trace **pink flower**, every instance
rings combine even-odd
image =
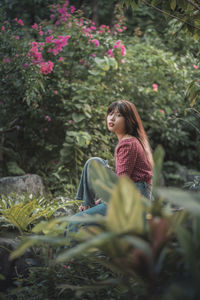
[[[54,64],[53,62],[49,61],[48,62],[44,62],[40,63],[40,72],[45,75],[46,75],[52,72]]]
[[[92,42],[97,48],[100,44],[98,40],[97,39],[93,39]]]
[[[114,57],[114,54],[112,49],[109,49],[107,52],[110,57]]]
[[[17,22],[19,25],[24,26],[24,24],[22,20],[20,18]]]
[[[32,42],[32,47],[28,53],[27,56],[30,57],[30,56],[34,59],[33,62],[34,64],[38,64],[42,62],[43,62],[43,60],[41,52],[38,51],[38,43],[36,42]]]
[[[59,61],[63,61],[64,60],[62,56],[61,58],[60,56]]]
[[[115,45],[116,45],[120,46],[121,44],[121,40],[117,40],[119,41],[116,41]]]
[[[38,43],[34,41],[33,43],[32,41],[32,46],[35,47],[39,46],[38,45]]]
[[[49,123],[51,121],[51,117],[47,115],[46,114],[45,118]]]
[[[114,44],[113,48],[117,48],[121,49],[121,55],[124,56],[125,56],[126,52],[126,48],[125,48],[124,44],[121,43],[121,40],[119,40]]]
[[[74,6],[70,6],[70,12],[73,14],[76,9]]]
[[[124,65],[125,61],[124,58],[123,60],[122,58],[121,63],[123,63]]]
[[[51,14],[50,17],[51,20],[55,19],[54,18],[54,14]]]
[[[46,43],[51,43],[53,39],[53,35],[46,37]]]
[[[200,79],[198,79],[197,82],[200,83]]]
[[[30,65],[28,63],[24,63],[23,66],[25,68],[26,68]]]
[[[2,26],[1,31],[5,31],[5,26]]]
[[[15,36],[16,40],[19,40],[21,38],[18,36],[19,35]]]
[[[44,36],[42,35],[44,34],[42,30],[39,31],[40,36]]]
[[[10,63],[10,59],[11,58],[7,57],[5,58],[4,58],[3,62],[6,63]]]
[[[94,53],[89,55],[92,57],[96,57],[96,54]]]
[[[73,124],[73,120],[69,120],[68,122],[69,124]]]
[[[120,32],[124,31],[120,28],[117,28],[118,33],[119,32]]]
[[[58,38],[52,40],[52,36],[46,38],[46,42],[51,42],[55,44],[55,48],[52,48],[48,49],[48,52],[52,52],[55,56],[56,55],[61,51],[62,51],[63,47],[65,47],[67,44],[69,38],[71,38],[71,36],[69,35],[65,36],[58,36]]]
[[[34,25],[32,25],[32,28],[36,30],[38,29],[38,27],[37,23],[34,23]]]
[[[64,6],[68,6],[69,4],[69,0],[65,0]]]
[[[165,114],[165,111],[163,109],[159,109],[159,111],[161,114]]]
[[[66,269],[70,268],[68,267],[70,266],[64,265],[62,266]]]
[[[58,93],[57,89],[56,91],[55,89],[54,94],[57,95]]]
[[[128,28],[125,26],[123,26],[123,29],[126,30]]]
[[[90,26],[90,29],[95,30],[96,30],[96,26]]]
[[[124,56],[125,56],[126,52],[126,49],[124,45],[122,45],[121,48],[121,55]]]
[[[158,86],[155,82],[153,85],[152,83],[153,91],[158,91]]]
[[[196,69],[198,69],[198,66],[194,64],[193,67]]]

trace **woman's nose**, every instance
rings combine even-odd
[[[113,113],[113,116],[112,114],[110,119],[113,120],[115,119],[115,115]]]

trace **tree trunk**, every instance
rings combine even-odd
[[[93,13],[92,20],[98,27],[99,23],[98,10],[98,0],[94,0],[93,3]]]

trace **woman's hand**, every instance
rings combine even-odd
[[[99,199],[95,201],[95,205],[97,205],[101,203],[101,199]]]
[[[82,205],[79,207],[80,212],[81,211],[83,211],[88,209],[90,207]]]

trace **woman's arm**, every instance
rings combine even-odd
[[[137,152],[138,154],[137,148],[137,144],[135,143],[124,143],[121,145],[119,145],[116,151],[116,172],[118,176],[126,175],[130,177],[132,173],[133,172],[137,157]]]

